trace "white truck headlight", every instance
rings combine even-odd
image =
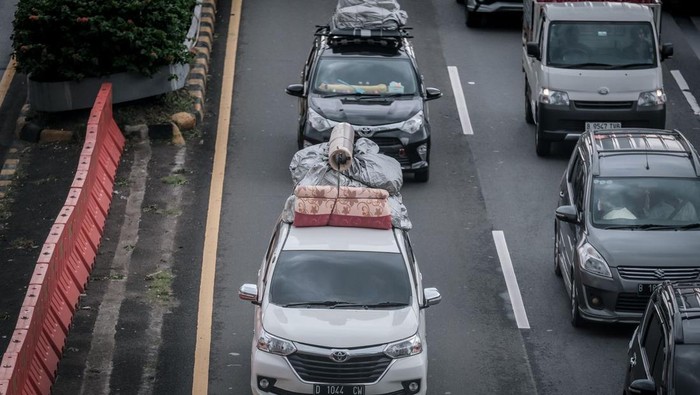
[[[423,113],[424,112],[420,111],[409,119],[403,122],[400,127],[401,131],[411,134],[413,134],[419,130],[423,124]]]
[[[293,353],[297,350],[295,346],[292,342],[272,335],[262,330],[260,335],[257,340],[257,348],[262,351],[282,356],[286,356]]]
[[[644,92],[641,93],[638,100],[638,107],[646,107],[664,104],[666,101],[666,95],[662,89],[656,89],[656,90]]]
[[[585,271],[599,276],[612,278],[612,275],[608,265],[604,259],[595,248],[588,243],[584,243],[578,250],[581,269]]]
[[[317,112],[310,108],[309,107],[307,117],[307,121],[314,130],[320,131],[324,131],[330,129],[335,126],[338,122],[331,121],[317,113]]]
[[[567,93],[563,91],[551,90],[547,88],[542,88],[539,95],[539,101],[546,104],[562,106],[569,106],[569,98]]]
[[[410,338],[396,342],[388,344],[384,350],[384,353],[388,356],[395,359],[402,358],[414,355],[421,353],[423,349],[421,340],[418,333]]]

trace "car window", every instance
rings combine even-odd
[[[409,305],[412,295],[409,277],[403,257],[400,253],[362,252],[354,251],[282,251],[279,256],[271,279],[269,295],[271,303],[284,306],[290,304],[331,301],[370,305],[389,302]]]
[[[591,192],[592,196],[591,203],[592,221],[594,226],[605,227],[624,225],[635,226],[650,226],[669,227],[674,229],[696,224],[700,221],[700,180],[680,178],[618,177],[612,178],[598,177],[593,179]]]
[[[649,370],[654,378],[656,379],[656,375],[663,365],[663,358],[661,353],[663,350],[663,330],[661,322],[656,311],[655,310],[650,319],[645,332],[643,342],[644,352],[646,356]]]
[[[567,68],[630,69],[653,68],[657,62],[653,29],[649,22],[596,22],[563,21],[550,23],[547,60],[549,66]]]
[[[580,156],[577,151],[575,161],[573,166],[572,173],[572,190],[573,194],[572,197],[573,203],[578,210],[583,210],[584,197],[586,176],[585,167],[582,160]]]
[[[678,344],[675,346],[674,361],[674,381],[673,386],[676,394],[689,394],[696,393],[700,387],[700,345],[696,344]]]
[[[319,60],[312,85],[315,93],[323,94],[340,93],[377,95],[398,94],[409,94],[413,95],[417,93],[417,82],[414,70],[408,59],[374,58],[354,58],[350,59],[327,57]]]

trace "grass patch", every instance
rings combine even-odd
[[[15,239],[10,242],[10,248],[20,250],[35,249],[39,247],[34,241],[29,239],[20,237],[20,238]]]
[[[162,302],[166,302],[170,301],[172,294],[172,284],[174,277],[171,271],[167,270],[162,270],[148,275],[144,278],[148,283],[148,294],[151,299]]]
[[[133,124],[158,124],[169,123],[172,115],[179,112],[191,112],[195,101],[185,88],[182,89],[157,96],[143,99],[126,103],[122,103],[114,105],[114,117],[118,125]]]
[[[174,174],[161,178],[162,182],[168,185],[175,185],[179,186],[184,185],[188,183],[188,181],[184,175],[180,174]]]
[[[114,182],[115,186],[120,187],[126,187],[130,186],[130,182],[128,178],[124,177],[117,177]]]

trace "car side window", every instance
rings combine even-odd
[[[577,151],[575,161],[572,167],[571,179],[572,193],[572,202],[576,207],[579,211],[583,210],[584,196],[586,173],[585,166],[581,157]]]
[[[663,327],[657,311],[654,308],[654,311],[648,322],[643,341],[644,353],[647,360],[649,372],[657,384],[661,382],[664,360],[665,343]]]
[[[265,257],[265,262],[263,263],[264,267],[263,268],[264,272],[261,277],[263,282],[267,281],[266,280],[268,270],[275,253],[276,248],[280,233],[280,228],[281,224],[278,224],[275,229],[271,237]]]

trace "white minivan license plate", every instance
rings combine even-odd
[[[587,132],[595,130],[604,130],[608,129],[621,128],[621,122],[586,122],[585,125],[585,131]]]
[[[315,395],[365,395],[365,385],[336,385],[318,384],[314,384],[313,393]]]

